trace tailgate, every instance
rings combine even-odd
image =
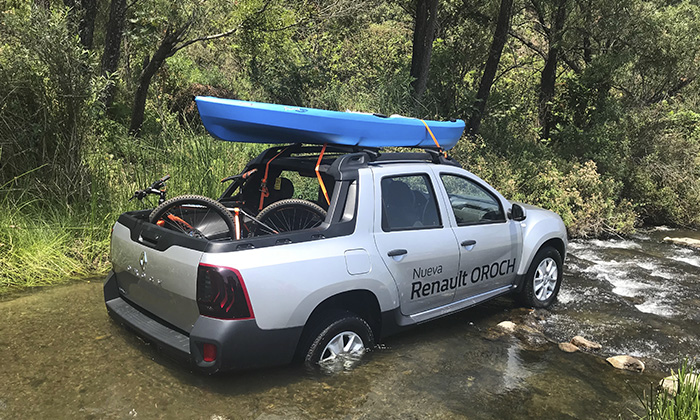
[[[149,223],[136,223],[130,228],[118,222],[114,227],[111,245],[111,257],[119,292],[121,296],[166,322],[188,333],[192,328],[199,315],[196,299],[196,282],[198,265],[202,255],[202,251],[176,245],[172,245],[162,250],[155,249],[152,242],[142,237],[158,238],[164,235],[178,235]],[[152,235],[156,230],[158,235]]]

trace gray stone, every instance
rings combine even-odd
[[[677,394],[679,385],[679,378],[677,374],[673,374],[673,375],[666,377],[661,380],[659,384],[659,388],[663,390],[671,396],[675,396]],[[684,379],[684,383],[688,383],[693,384],[697,392],[700,385],[700,375],[696,374],[686,374]]]
[[[683,237],[674,238],[672,237],[665,237],[662,241],[667,242],[682,246],[698,249],[700,250],[700,240],[691,238]]]
[[[576,336],[571,340],[571,344],[583,349],[592,350],[599,350],[603,347],[599,343],[588,340],[581,336]]]
[[[500,323],[496,326],[508,332],[514,332],[516,328],[516,324],[511,321],[504,321]]]
[[[612,366],[618,369],[627,370],[637,372],[643,372],[645,368],[644,363],[640,360],[630,356],[624,355],[620,355],[612,357],[606,359]]]
[[[573,344],[568,342],[564,342],[558,344],[559,349],[563,351],[568,353],[572,353],[580,350],[579,349],[579,348]]]

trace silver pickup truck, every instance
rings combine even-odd
[[[273,147],[254,159],[217,200],[196,196],[179,197],[163,202],[157,209],[123,213],[114,226],[111,243],[112,268],[103,287],[108,314],[158,346],[207,372],[288,364],[296,360],[313,366],[343,363],[357,357],[381,339],[403,328],[457,312],[504,294],[515,293],[526,306],[547,307],[554,302],[560,287],[567,244],[566,228],[558,215],[536,207],[510,202],[480,178],[461,168],[456,161],[439,152],[391,153],[345,146],[306,146],[298,145]]]

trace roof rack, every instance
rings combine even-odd
[[[355,170],[375,162],[382,163],[414,162],[420,161],[461,167],[457,161],[446,155],[443,151],[436,148],[414,148],[422,151],[410,152],[384,152],[379,148],[328,144],[319,170],[333,175],[348,170]],[[274,159],[274,166],[280,166],[297,169],[301,169],[314,166],[323,147],[322,145],[307,145],[299,143],[288,145],[275,146],[265,150],[248,164],[248,168],[256,167],[264,164]]]

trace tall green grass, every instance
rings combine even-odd
[[[641,400],[647,413],[639,419],[650,420],[696,420],[700,419],[700,396],[697,379],[693,379],[698,370],[685,360],[677,373],[678,381],[678,392],[674,395],[670,395],[664,390],[658,389],[652,386],[650,393],[643,396]]]
[[[167,173],[171,175],[168,185],[168,197],[186,194],[198,194],[217,198],[227,187],[219,182],[223,177],[240,172],[246,163],[268,146],[217,141],[204,133],[165,123],[163,131],[136,138],[127,135],[120,126],[105,124],[84,152],[83,163],[89,175],[89,191],[85,191],[83,201],[69,203],[58,198],[45,196],[30,187],[37,182],[32,171],[0,188],[0,294],[20,289],[63,283],[73,278],[104,274],[109,266],[109,236],[111,227],[122,212],[153,207],[158,203],[154,198],[148,202],[128,201],[135,190],[143,188]]]

